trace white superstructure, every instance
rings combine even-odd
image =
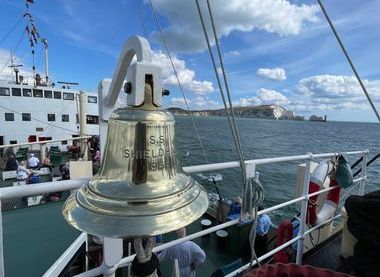
[[[55,86],[37,86],[4,82],[0,82],[0,145],[49,140],[75,137],[79,135],[79,105],[78,101],[79,91]],[[88,135],[99,135],[98,100],[97,93],[86,92],[87,98],[87,113]]]

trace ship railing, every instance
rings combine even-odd
[[[0,149],[8,148],[13,147],[29,146],[36,145],[43,145],[55,143],[59,143],[67,141],[72,141],[83,140],[91,138],[91,136],[82,136],[78,137],[74,137],[63,139],[52,140],[40,141],[33,142],[23,143],[14,144],[0,145]]]
[[[244,163],[254,169],[258,165],[295,161],[304,161],[306,165],[303,184],[302,196],[296,198],[268,208],[258,212],[258,215],[266,214],[290,205],[301,202],[301,211],[299,219],[300,222],[298,235],[289,241],[279,246],[258,258],[258,261],[262,261],[285,248],[297,242],[297,252],[296,263],[301,265],[304,247],[304,240],[306,235],[332,221],[342,216],[341,213],[307,230],[306,225],[307,204],[310,197],[328,192],[337,187],[330,187],[311,194],[308,193],[310,179],[310,175],[311,162],[317,159],[326,159],[336,157],[341,153],[332,153],[316,154],[308,153],[305,155],[293,156],[248,160]],[[41,184],[25,185],[14,187],[0,188],[0,204],[2,199],[8,199],[18,197],[25,197],[37,195],[45,193],[76,189],[90,179],[87,178],[62,181],[50,182]],[[103,254],[104,260],[113,261],[113,263],[105,262],[100,266],[77,275],[75,277],[88,277],[103,274],[103,276],[115,276],[115,271],[121,267],[129,266],[136,255],[131,255],[124,257],[115,258],[113,248],[113,246],[122,247],[122,239],[110,239],[108,238],[104,240]],[[241,219],[235,219],[169,242],[158,246],[154,247],[153,252],[159,252],[178,244],[204,236],[217,231],[240,223]],[[184,171],[190,174],[229,169],[241,167],[238,161],[233,162],[217,163],[183,167]],[[53,269],[62,268],[61,262],[65,265],[75,254],[75,249],[79,249],[79,246],[83,244],[81,235],[65,252],[53,266],[48,270],[44,276],[57,276],[58,270]],[[345,152],[348,155],[362,155],[362,169],[360,178],[354,179],[355,186],[359,186],[358,194],[364,194],[366,176],[366,168],[367,158],[369,150]],[[2,220],[2,214],[0,214],[0,276],[4,276],[3,257]],[[226,276],[235,276],[247,269],[250,265],[247,264]],[[111,260],[106,258],[111,256]],[[252,265],[256,264],[255,260]]]

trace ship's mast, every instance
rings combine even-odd
[[[45,50],[45,80],[47,85],[49,85],[49,78],[48,61],[48,43],[47,39],[43,39],[43,42]]]
[[[13,56],[13,52],[11,49],[11,65],[8,67],[13,68],[13,70],[15,74],[15,83],[18,84],[19,84],[19,72],[18,67],[22,67],[24,65],[20,64],[15,64],[14,61]]]

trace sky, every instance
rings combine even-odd
[[[308,119],[309,115],[327,116],[328,120],[376,122],[376,118],[356,80],[316,1],[262,0],[210,0],[229,85],[234,106],[254,106],[264,104],[278,104]],[[39,34],[49,40],[49,75],[53,81],[79,82],[79,89],[96,92],[100,79],[112,77],[121,48],[129,36],[138,35],[146,37],[150,41],[154,62],[163,68],[163,85],[172,92],[164,100],[165,107],[184,107],[184,101],[153,16],[149,0],[102,1],[98,0],[35,0],[29,7]],[[192,110],[222,108],[222,101],[194,1],[190,0],[152,0],[155,8],[188,101]],[[338,0],[323,0],[325,7],[334,23],[376,106],[380,110],[380,15],[380,1]],[[0,0],[0,79],[9,78],[10,74],[8,66],[11,48],[16,62],[24,65],[22,70],[25,75],[31,74],[32,55],[25,29],[27,18],[22,16],[25,12],[25,0]],[[35,62],[38,71],[44,73],[42,45],[38,43],[36,47]],[[209,36],[213,36],[205,0],[200,1]]]

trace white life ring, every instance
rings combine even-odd
[[[310,197],[309,201],[307,219],[307,223],[313,225],[317,225],[321,223],[329,218],[333,216],[339,203],[340,192],[341,188],[339,186],[328,192],[327,198],[319,212],[317,214],[317,206],[318,195]],[[323,185],[326,178],[333,168],[331,162],[326,160],[318,164],[318,165],[313,171],[310,177],[309,190],[309,194],[319,191]],[[339,185],[335,179],[330,179],[329,187],[333,187]]]

